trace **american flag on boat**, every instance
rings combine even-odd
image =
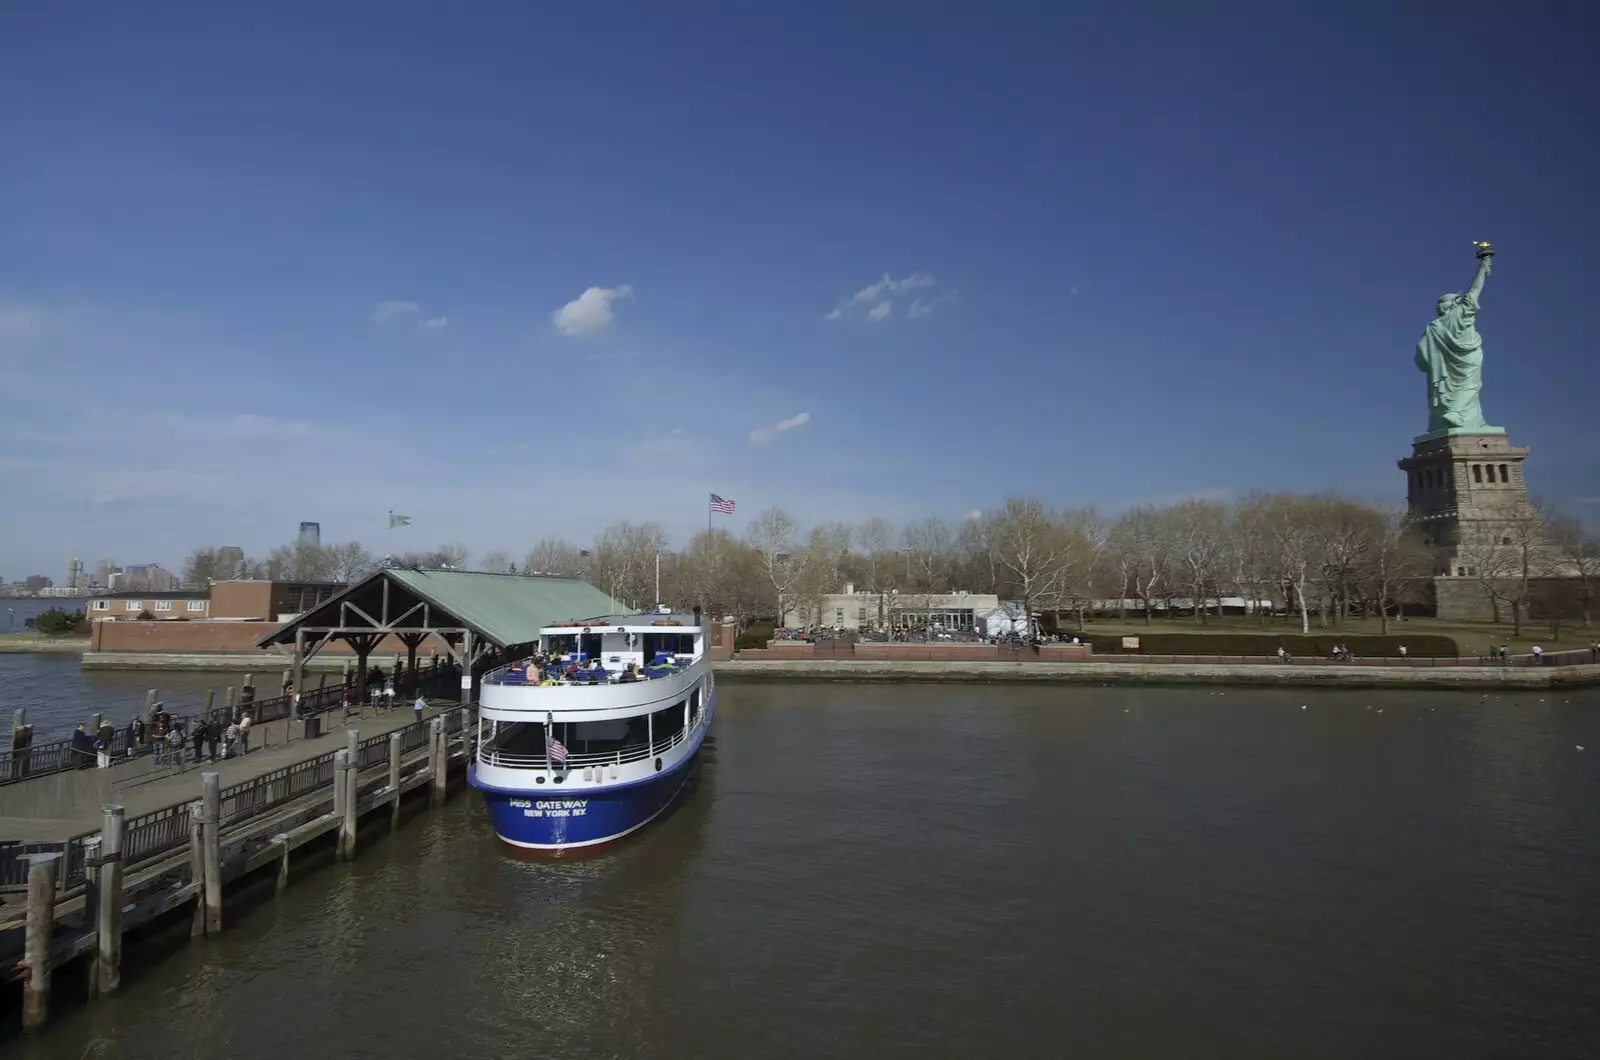
[[[547,754],[550,762],[554,764],[565,764],[568,757],[567,748],[553,735],[548,735],[547,740]]]
[[[722,514],[733,514],[735,511],[735,502],[713,493],[710,496],[710,511]]]

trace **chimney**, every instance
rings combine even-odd
[[[697,604],[693,609],[694,625],[699,628],[702,624],[702,608]]]
[[[854,584],[846,582],[844,586],[844,595],[854,595]]]

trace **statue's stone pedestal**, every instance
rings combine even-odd
[[[1523,468],[1529,449],[1512,445],[1503,429],[1491,428],[1470,432],[1455,430],[1427,434],[1414,439],[1412,455],[1397,464],[1408,475],[1408,507],[1434,557],[1439,617],[1454,618],[1481,617],[1450,601],[1477,599],[1473,592],[1440,583],[1447,579],[1477,579],[1479,573],[1472,553],[1479,552],[1510,523],[1526,524],[1526,514],[1530,509]]]

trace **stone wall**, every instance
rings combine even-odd
[[[770,641],[764,649],[747,649],[739,653],[740,660],[799,661],[827,660],[973,662],[1076,662],[1089,660],[1092,651],[1088,645],[1050,644],[1040,646],[1038,651],[969,643],[873,643],[853,644],[847,641],[827,641],[816,644],[808,642]]]
[[[260,654],[264,659],[280,661],[290,656],[255,648],[259,640],[279,628],[279,623],[268,621],[119,622],[94,623],[89,651],[175,654],[198,653]],[[372,657],[376,661],[387,655],[406,653],[405,645],[392,635],[381,642]],[[355,655],[344,641],[335,641],[324,647],[319,654]],[[439,648],[431,641],[425,641],[419,649],[419,657],[424,658]]]

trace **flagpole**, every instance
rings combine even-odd
[[[714,512],[708,496],[708,523],[707,528],[709,537],[712,531],[712,519]]]
[[[389,509],[386,527],[386,560],[392,560],[392,540],[393,518],[393,511]]]

